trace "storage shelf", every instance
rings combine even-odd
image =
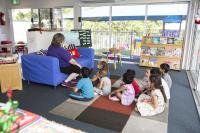
[[[182,58],[178,57],[173,56],[175,57],[163,56],[156,56],[148,55],[144,55],[142,54],[141,56],[151,57],[160,58],[170,58],[177,59],[181,59]]]
[[[174,44],[161,44],[161,42],[157,43],[153,43],[153,42],[157,42],[156,39],[157,38],[159,38],[159,36],[144,36],[142,42],[141,49],[140,62],[140,66],[151,67],[160,67],[160,64],[164,63],[168,63],[169,64],[171,69],[176,70],[180,70],[181,66],[181,59],[182,59],[181,55],[183,48],[182,42],[177,42]],[[168,39],[167,36],[166,39]],[[155,41],[153,39],[154,37]],[[148,39],[150,40],[145,40]],[[163,56],[158,56],[161,55]],[[168,40],[167,41],[168,43]]]
[[[0,48],[4,48],[13,47],[15,46],[12,44],[0,44]]]
[[[182,45],[172,44],[154,44],[151,43],[147,44],[142,44],[142,46],[147,46],[160,47],[164,47],[171,46],[178,47],[182,47]]]

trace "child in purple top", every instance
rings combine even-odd
[[[132,80],[133,82],[134,77],[133,73],[131,73],[127,72],[123,74],[123,82],[126,84],[122,86],[118,89],[114,91],[109,94],[109,99],[113,101],[121,101],[121,104],[127,106],[131,105],[133,102],[135,98],[135,93],[134,89],[132,85]]]
[[[64,40],[64,35],[60,33],[56,33],[53,38],[51,44],[48,49],[47,54],[47,56],[52,56],[58,58],[61,72],[69,75],[67,79],[64,81],[64,85],[70,81],[74,79],[79,75],[80,71],[81,65],[76,62],[77,61],[72,58],[71,57],[70,53],[67,51],[62,47],[61,46],[63,43],[65,39]]]

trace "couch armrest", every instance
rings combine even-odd
[[[22,63],[23,77],[27,80],[28,80],[39,83],[44,83],[50,85],[56,86],[66,78],[66,76],[60,72],[59,63],[58,59],[53,57],[47,56],[38,55],[32,54],[22,55]]]

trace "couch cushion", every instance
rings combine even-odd
[[[81,57],[76,59],[76,60],[82,67],[86,67],[91,68],[91,60],[90,62],[91,59],[81,56]]]

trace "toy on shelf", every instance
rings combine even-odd
[[[10,56],[12,55],[12,51],[13,45],[11,41],[1,41],[0,48],[0,56],[5,56],[3,57]]]

